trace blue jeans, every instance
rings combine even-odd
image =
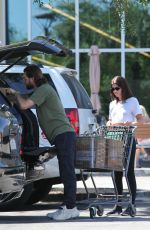
[[[64,203],[66,206],[66,207],[70,209],[75,207],[76,205],[76,185],[75,164],[76,141],[76,136],[74,132],[66,132],[61,134],[60,134],[55,138],[54,142],[53,142],[55,146],[57,151],[57,155],[59,166],[59,170],[61,179],[64,186]]]

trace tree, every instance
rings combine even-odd
[[[129,12],[132,4],[133,5],[139,5],[143,6],[143,7],[148,5],[148,0],[110,0],[109,3],[113,5],[115,10],[115,14],[118,18],[119,17],[121,24],[121,28],[125,30],[125,29],[131,32],[133,28],[133,25],[131,20],[130,22]],[[38,5],[41,6],[46,2],[52,5],[54,1],[52,0],[42,1],[44,0],[34,0],[34,3],[40,4]],[[71,4],[69,0],[63,0],[60,2],[62,2],[66,3]],[[107,1],[108,0],[104,1],[107,2]],[[85,2],[86,4],[86,1]]]
[[[150,85],[149,74],[150,72],[149,59],[139,54],[131,54],[126,55],[126,76],[135,95],[140,99],[140,103],[145,105],[147,109],[150,108],[149,103],[149,95],[144,93],[150,91]],[[119,30],[120,27],[118,19],[113,12],[115,12],[115,6],[111,4],[110,14],[111,12],[111,25],[109,29],[107,20],[109,8],[103,7],[98,7],[90,2],[93,1],[86,1],[82,0],[82,4],[80,1],[80,20],[87,23],[91,25],[95,25],[103,31],[111,35],[119,36],[120,31]],[[109,92],[109,88],[112,77],[120,74],[120,65],[121,61],[120,58],[120,54],[102,53],[100,57],[101,65],[101,78],[100,93],[102,105],[103,112],[107,115],[108,114]],[[141,44],[150,44],[150,36],[145,36],[145,33],[149,33],[147,28],[150,25],[149,20],[149,14],[144,10],[139,7],[139,5],[131,5],[129,13],[129,17],[132,18],[132,22],[136,22],[135,28],[137,31],[137,35],[129,36],[129,32],[127,35],[127,41],[136,46],[137,48],[139,43],[141,48]],[[56,40],[60,41],[69,48],[74,48],[74,21],[68,20],[69,19],[60,15],[57,23],[57,19],[51,29],[52,30]],[[118,48],[120,44],[110,39],[96,33],[97,32],[93,32],[80,24],[80,48],[89,48],[91,44],[95,43],[99,48],[108,47]],[[80,55],[80,80],[88,92],[90,93],[89,84],[89,57],[86,52]],[[52,61],[66,66],[74,69],[74,62],[75,64],[74,56],[61,60],[56,57],[48,57],[46,58]],[[58,8],[67,13],[74,16],[74,3],[62,4],[61,0]],[[149,109],[148,112],[150,113]]]

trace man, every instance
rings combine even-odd
[[[47,217],[57,220],[63,220],[75,218],[79,216],[79,212],[75,205],[76,199],[76,178],[74,166],[76,136],[74,130],[65,114],[64,109],[58,96],[54,89],[48,84],[47,79],[43,75],[41,70],[38,66],[34,65],[28,65],[24,70],[24,80],[25,84],[28,89],[34,88],[33,94],[26,100],[14,91],[10,91],[10,93],[15,93],[16,97],[21,109],[25,110],[34,106],[35,104],[39,123],[50,144],[54,144],[57,150],[57,156],[59,164],[60,177],[64,186],[64,205],[55,212],[53,213],[48,213]]]

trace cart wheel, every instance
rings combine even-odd
[[[104,211],[102,207],[103,206],[97,206],[97,214],[98,216],[102,216]]]
[[[89,210],[90,214],[90,218],[94,218],[96,215],[96,208],[94,207],[90,207]]]

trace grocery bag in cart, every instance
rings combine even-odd
[[[75,167],[81,169],[100,169],[116,171],[122,171],[125,166],[125,163],[129,157],[129,154],[131,150],[132,145],[133,133],[133,127],[117,126],[110,126],[112,127],[105,126],[101,126],[99,132],[95,134],[95,133],[87,135],[78,136],[77,139],[76,152],[76,156]]]
[[[101,136],[97,135],[95,136],[81,136],[77,137],[76,159],[75,163],[75,167],[81,169],[98,169],[122,171],[123,169],[123,160],[122,162],[123,154],[123,142],[122,140],[118,140],[108,139],[104,136]]]

